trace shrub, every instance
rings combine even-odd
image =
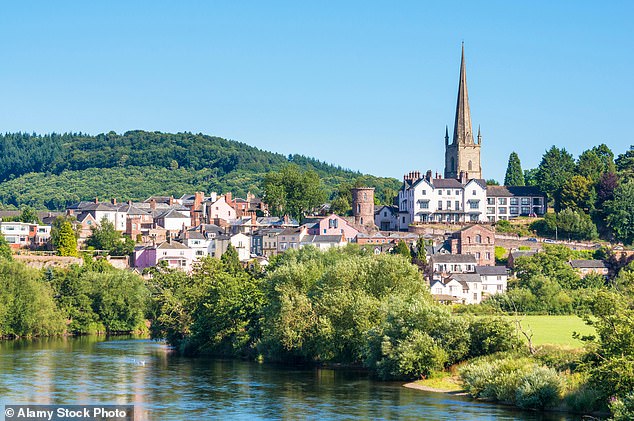
[[[609,407],[613,415],[612,420],[617,421],[628,421],[634,419],[634,392],[630,392],[622,398],[615,398],[610,400]]]
[[[520,346],[520,342],[516,335],[515,330],[509,321],[501,318],[491,317],[481,317],[476,319],[469,325],[469,331],[471,338],[470,354],[472,357],[501,352],[509,351]]]
[[[561,382],[557,372],[551,368],[543,367],[534,367],[533,370],[523,376],[516,391],[516,402],[519,407],[535,409],[542,409],[552,404],[558,400],[561,390]]]
[[[446,352],[426,333],[415,330],[404,340],[400,342],[395,348],[392,356],[396,361],[396,365],[398,369],[398,373],[394,373],[395,377],[402,376],[409,378],[424,378],[430,375],[432,371],[442,369],[448,358]]]

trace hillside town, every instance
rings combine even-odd
[[[256,263],[265,267],[271,258],[288,250],[310,246],[322,250],[354,243],[374,254],[393,252],[401,241],[409,249],[425,257],[424,273],[433,296],[440,302],[450,303],[477,304],[490,295],[505,292],[515,256],[537,252],[540,247],[521,247],[520,243],[510,245],[507,266],[496,266],[495,249],[497,235],[492,224],[521,217],[542,218],[548,211],[548,197],[536,187],[488,185],[482,177],[480,154],[482,139],[480,127],[474,141],[467,88],[463,46],[453,139],[447,127],[444,136],[445,156],[444,176],[439,173],[412,171],[404,175],[402,185],[392,205],[376,205],[373,186],[351,188],[351,216],[332,214],[327,203],[300,221],[287,216],[272,216],[265,200],[249,193],[243,198],[225,194],[199,192],[184,194],[180,197],[153,196],[139,202],[118,203],[116,199],[84,201],[68,206],[63,216],[72,221],[79,249],[84,247],[96,228],[108,223],[124,238],[132,239],[134,246],[130,256],[107,256],[118,266],[144,273],[146,269],[156,267],[181,270],[190,273],[201,259],[208,256],[219,258],[231,247],[236,250],[239,261],[246,267]],[[0,232],[14,250],[52,250],[51,235],[53,221],[61,215],[48,212],[42,215],[40,224],[14,221],[19,212],[3,211],[0,215]],[[608,275],[605,264],[600,261],[571,261],[570,265],[582,275],[592,272]],[[443,229],[430,228],[440,223]],[[423,245],[425,251],[415,250]]]

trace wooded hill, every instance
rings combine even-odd
[[[121,135],[114,132],[94,136],[78,133],[40,135],[21,133],[0,134],[0,205],[6,207],[28,205],[41,209],[63,209],[67,204],[96,197],[104,199],[115,198],[119,200],[142,200],[151,195],[172,195],[176,197],[197,191],[231,192],[242,197],[248,190],[257,194],[261,192],[261,183],[265,173],[277,170],[287,163],[295,163],[302,168],[316,171],[322,180],[330,196],[341,182],[366,184],[377,188],[377,198],[382,202],[389,202],[401,184],[396,179],[375,177],[332,165],[301,155],[286,156],[261,150],[243,143],[201,134],[130,131]]]

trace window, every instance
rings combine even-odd
[[[495,205],[495,198],[487,198],[487,204],[490,205]]]
[[[522,197],[521,200],[521,204],[524,205],[530,205],[530,198],[524,197]]]
[[[467,243],[470,244],[471,242],[471,238],[469,235],[467,238]]]
[[[497,285],[497,291],[502,291],[502,285]]]
[[[475,190],[473,190],[472,193],[472,195],[475,195],[473,196],[477,195],[477,191]]]
[[[387,211],[384,211],[384,212],[383,216],[386,217],[387,217]]]
[[[478,259],[480,259],[480,255],[481,256],[479,252],[476,252],[475,254],[475,258]]]
[[[460,203],[459,201],[455,201],[455,209],[458,210],[460,209]]]
[[[479,207],[479,201],[475,200],[471,200],[473,201],[469,201],[469,205],[470,209],[478,209]]]
[[[519,204],[518,199],[519,198],[514,197],[512,198],[510,198],[510,205],[517,205]]]
[[[460,195],[460,190],[456,190],[455,193],[455,195]]]
[[[449,200],[446,201],[447,206],[447,210],[451,209],[451,201]]]
[[[363,194],[363,199],[366,200],[367,200],[367,194],[365,191]]]
[[[497,275],[497,280],[500,281],[502,280],[501,277],[502,279],[501,275]]]
[[[519,213],[519,207],[515,206],[512,206],[508,209],[510,209],[510,214],[514,214],[515,215]]]
[[[422,195],[426,195],[426,190],[422,190],[422,194],[421,192]]]
[[[480,234],[477,234],[475,237],[475,242],[479,244],[482,243],[482,238]]]
[[[487,207],[487,214],[495,214],[495,208],[493,207]]]
[[[538,197],[534,198],[533,199],[533,205],[539,205],[541,206],[542,199]]]
[[[473,298],[476,302],[478,298],[478,294],[476,293],[473,294]]]
[[[490,260],[491,259],[491,255],[490,252],[486,252],[485,255],[486,260]]]
[[[421,201],[420,204],[420,209],[428,209],[429,207],[429,201]]]
[[[442,194],[443,190],[438,190],[438,195],[442,195],[443,193]]]
[[[488,237],[487,235],[487,243],[490,244],[491,244],[491,237]]]
[[[357,204],[357,212],[360,213],[361,211],[361,205],[359,204]]]
[[[403,225],[405,222],[405,218],[403,215],[402,220]]]
[[[498,213],[501,214],[506,214],[507,212],[507,208],[505,207],[499,207],[498,209]]]
[[[522,206],[521,209],[521,213],[524,214],[529,214],[530,212],[530,207],[526,206]]]
[[[469,161],[468,164],[468,170],[471,171],[472,169],[472,161]]]
[[[506,205],[507,203],[507,199],[505,198],[498,198],[498,204],[501,205]]]
[[[442,201],[439,200],[438,203],[438,210],[442,210],[443,209],[442,206]]]

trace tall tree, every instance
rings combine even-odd
[[[556,211],[560,211],[560,200],[561,190],[565,182],[574,175],[575,167],[575,162],[572,156],[564,148],[560,149],[553,145],[544,155],[538,168],[536,176],[537,186],[548,195],[548,198],[554,201],[554,206]]]
[[[634,145],[631,145],[629,150],[622,154],[617,157],[615,161],[616,169],[618,173],[621,178],[626,180],[630,180],[634,179]]]
[[[36,210],[33,208],[29,206],[24,206],[22,209],[19,219],[20,222],[29,223],[33,223],[37,224],[41,223]]]
[[[561,209],[569,208],[573,210],[582,211],[588,213],[594,209],[596,194],[590,179],[579,175],[576,175],[566,181],[562,187],[561,198]]]
[[[524,174],[522,170],[520,161],[519,157],[516,152],[512,152],[509,157],[504,183],[504,185],[509,186],[524,186],[525,184]]]
[[[634,212],[631,211],[634,209],[634,181],[631,181],[616,188],[614,192],[614,199],[610,201],[605,202],[604,209],[607,215],[606,220],[608,226],[614,233],[616,238],[626,244],[630,244],[634,243]]]
[[[318,206],[324,203],[326,196],[322,183],[317,173],[311,170],[303,172],[297,164],[288,164],[282,168],[280,172],[270,172],[265,175],[263,184],[264,196],[264,201],[275,214],[280,215],[288,214],[299,219],[306,214]]]
[[[536,174],[538,169],[537,168],[534,168],[530,169],[524,170],[524,175],[525,185],[528,186],[537,186]]]
[[[93,247],[98,250],[103,250],[112,251],[121,241],[121,233],[116,230],[113,223],[104,217],[100,222],[100,225],[92,228],[91,236],[86,241],[86,245]]]
[[[78,256],[77,245],[77,240],[71,224],[68,220],[61,218],[58,223],[53,225],[51,235],[53,246],[57,251],[58,255],[63,256]]]
[[[613,152],[604,143],[583,152],[579,157],[577,164],[577,173],[591,180],[593,183],[597,181],[603,173],[615,171],[614,156]]]

